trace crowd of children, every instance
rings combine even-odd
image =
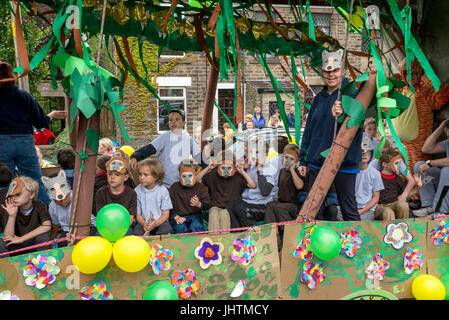
[[[244,158],[238,160],[235,154],[222,143],[216,143],[211,157],[205,161],[195,158],[200,148],[189,135],[182,131],[185,125],[185,118],[182,112],[174,110],[169,113],[170,131],[162,135],[129,156],[121,150],[111,150],[108,145],[101,147],[102,154],[98,156],[91,216],[91,235],[98,235],[95,226],[95,217],[104,206],[113,203],[121,204],[129,211],[131,221],[127,235],[144,235],[177,234],[206,231],[215,231],[247,227],[264,223],[277,223],[296,219],[307,196],[309,185],[309,169],[302,173],[299,166],[300,148],[285,137],[278,137],[276,143],[278,156],[268,158],[269,143],[262,141],[244,141]],[[42,178],[51,202],[48,207],[36,198],[39,188],[37,181],[23,175],[15,178],[7,166],[0,164],[0,232],[4,234],[0,242],[0,254],[68,235],[70,227],[70,221],[75,154],[70,148],[58,151],[57,160],[62,169],[57,175]],[[362,156],[355,184],[357,207],[361,220],[383,220],[406,219],[411,215],[407,200],[423,186],[422,175],[405,175],[406,168],[400,153],[392,142],[383,148],[380,159],[373,159],[373,150],[378,144],[376,123],[367,118],[364,126],[365,132],[362,144]],[[341,220],[334,185],[325,199],[324,220]],[[137,170],[138,182],[133,180],[132,170]]]

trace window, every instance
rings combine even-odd
[[[182,109],[186,114],[186,88],[178,87],[159,87],[159,96],[162,101],[175,108]],[[158,101],[158,132],[168,131],[169,129],[168,115],[171,110]]]
[[[271,117],[278,109],[278,105],[277,101],[269,101],[269,117]],[[282,102],[285,108],[285,101],[282,101]]]
[[[330,21],[331,15],[329,14],[312,14],[314,25],[314,26],[318,28],[324,33],[327,35],[331,34],[330,33]]]
[[[363,37],[362,36],[362,40],[361,51],[364,53],[370,53],[370,51],[369,40],[368,40]],[[379,50],[383,51],[383,43],[382,38],[377,32],[376,36],[377,35],[373,40],[374,44],[379,48]],[[365,31],[364,32],[366,35]]]

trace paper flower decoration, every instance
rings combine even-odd
[[[376,253],[374,257],[369,266],[365,269],[365,274],[368,279],[372,279],[383,280],[385,276],[385,271],[390,267],[390,263],[383,259],[382,255],[378,253]]]
[[[56,264],[57,261],[54,257],[45,255],[46,254],[41,254],[34,258],[30,258],[27,262],[27,264],[23,271],[23,275],[25,278],[25,283],[30,286],[36,286],[36,288],[40,289],[44,288],[47,284],[52,284],[56,279],[56,275],[60,272],[60,268]]]
[[[402,248],[404,244],[409,242],[413,239],[412,235],[408,232],[408,226],[405,222],[401,222],[397,224],[392,223],[387,226],[387,233],[384,237],[384,242],[393,246],[393,248],[397,249],[401,249]]]
[[[250,234],[249,234],[244,238],[246,239],[242,239],[238,238],[234,240],[233,245],[234,249],[231,255],[232,260],[237,261],[241,263],[246,266],[247,265],[251,262],[253,257],[256,255],[257,251],[256,246],[254,243]]]
[[[173,258],[173,254],[171,250],[163,248],[161,245],[155,245],[151,247],[150,265],[152,266],[154,274],[159,274],[160,269],[161,270],[169,270],[170,268],[170,262]]]
[[[105,283],[101,282],[97,282],[92,286],[87,286],[82,288],[80,294],[82,300],[113,300],[113,296],[110,292],[106,291],[106,287]]]
[[[239,297],[243,294],[245,290],[246,284],[244,280],[240,280],[236,285],[230,295],[230,297],[235,298]]]
[[[404,258],[404,267],[405,271],[407,274],[411,274],[414,270],[421,268],[423,265],[423,261],[421,258],[422,254],[422,250],[416,249],[407,248],[406,251]]]
[[[341,248],[342,246],[340,253],[344,253],[345,254],[349,257],[353,257],[357,254],[357,250],[361,247],[362,243],[362,239],[358,236],[358,232],[354,229],[349,232],[346,232],[340,233],[341,243]]]
[[[449,244],[449,225],[445,220],[441,220],[436,226],[435,228],[431,230],[430,235],[433,240],[434,240],[434,244],[435,246],[439,246],[443,243]]]
[[[310,261],[313,257],[313,253],[311,249],[310,248],[310,244],[311,232],[307,232],[296,248],[291,254],[296,259],[302,259],[306,261]]]
[[[303,272],[300,277],[301,278],[301,282],[305,284],[310,288],[308,289],[314,289],[317,285],[319,283],[324,281],[326,277],[326,276],[323,270],[323,264],[321,261],[317,262],[306,261],[304,264],[303,268]]]
[[[199,246],[196,248],[194,253],[196,258],[200,260],[200,264],[201,268],[206,269],[212,264],[217,265],[221,264],[222,260],[221,252],[225,249],[221,243],[213,243],[211,239],[207,238],[203,238]]]
[[[0,293],[0,300],[20,300],[17,296],[13,295],[12,294],[10,290],[6,290]]]
[[[199,287],[199,283],[196,279],[195,272],[189,268],[184,271],[179,271],[177,270],[172,273],[171,278],[172,278],[171,283],[174,287],[180,297],[186,299],[190,297],[192,293],[196,295],[198,294]]]

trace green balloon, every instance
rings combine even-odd
[[[446,290],[445,300],[449,300],[449,274],[445,275],[440,279],[440,280],[443,284]]]
[[[163,281],[157,281],[150,285],[144,294],[143,299],[144,300],[178,300],[178,295],[176,290],[169,282]]]
[[[127,209],[123,205],[117,204],[109,204],[100,209],[97,215],[96,220],[96,225],[97,229],[101,236],[110,241],[114,242],[118,240],[124,236],[128,230],[130,226],[130,215]]]
[[[323,260],[330,260],[338,256],[341,250],[341,240],[338,234],[333,230],[327,227],[322,226],[318,226],[312,233],[310,241],[310,245],[315,256]]]

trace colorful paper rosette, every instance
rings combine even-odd
[[[251,262],[253,257],[256,255],[257,251],[256,246],[250,234],[248,234],[244,239],[238,238],[234,240],[233,245],[234,249],[231,255],[232,260],[240,262],[243,265],[249,265]]]
[[[383,257],[380,253],[376,253],[373,259],[367,268],[366,267],[365,274],[368,279],[370,279],[383,280],[385,276],[385,271],[390,268],[390,263],[383,259]]]
[[[44,288],[48,284],[52,284],[56,279],[56,275],[60,272],[60,268],[56,265],[57,261],[54,257],[43,254],[40,254],[36,257],[30,258],[27,263],[23,271],[23,275],[25,278],[25,283],[30,286],[34,286],[39,289]]]
[[[185,299],[190,298],[192,294],[198,295],[199,283],[196,279],[195,272],[189,268],[183,271],[176,270],[172,273],[171,278],[171,283],[174,287],[180,297]]]
[[[206,269],[212,264],[217,265],[221,264],[222,260],[221,252],[224,250],[224,246],[220,243],[214,243],[211,239],[207,238],[203,238],[199,246],[196,248],[194,253],[196,258],[199,259],[201,268]]]
[[[406,243],[410,242],[413,238],[413,236],[408,231],[408,227],[407,223],[403,222],[401,222],[397,224],[392,223],[387,226],[387,232],[385,236],[384,237],[384,242],[393,246],[393,248],[397,249],[401,249],[404,245]]]
[[[433,240],[435,246],[439,246],[443,243],[449,244],[449,224],[445,220],[441,220],[435,227],[435,228],[431,230],[430,235]]]
[[[173,258],[173,254],[171,250],[164,248],[160,245],[155,245],[151,247],[151,251],[150,264],[152,267],[153,271],[155,274],[159,274],[160,270],[169,270],[171,266],[170,262]]]
[[[313,252],[310,248],[310,244],[311,232],[307,232],[302,239],[295,250],[290,254],[296,259],[302,259],[306,261],[311,261],[313,257]]]
[[[345,254],[349,257],[354,257],[357,253],[357,249],[361,248],[362,242],[361,238],[358,236],[358,232],[354,229],[349,232],[344,232],[340,233],[341,245],[341,249],[340,254]]]
[[[106,284],[102,282],[96,282],[91,286],[87,286],[82,288],[80,294],[82,300],[113,300],[113,296],[110,292],[106,290]]]
[[[10,290],[6,290],[0,293],[0,300],[20,300],[16,295],[12,295],[12,294]]]
[[[415,248],[416,249],[407,248],[406,251],[404,258],[404,267],[405,271],[407,274],[411,274],[414,270],[420,269],[423,265],[422,254],[422,250]]]
[[[318,283],[319,283],[323,282],[326,278],[323,267],[323,263],[321,261],[315,262],[310,261],[306,261],[303,266],[303,271],[300,277],[302,283],[306,284],[309,288],[310,289],[315,289]]]

